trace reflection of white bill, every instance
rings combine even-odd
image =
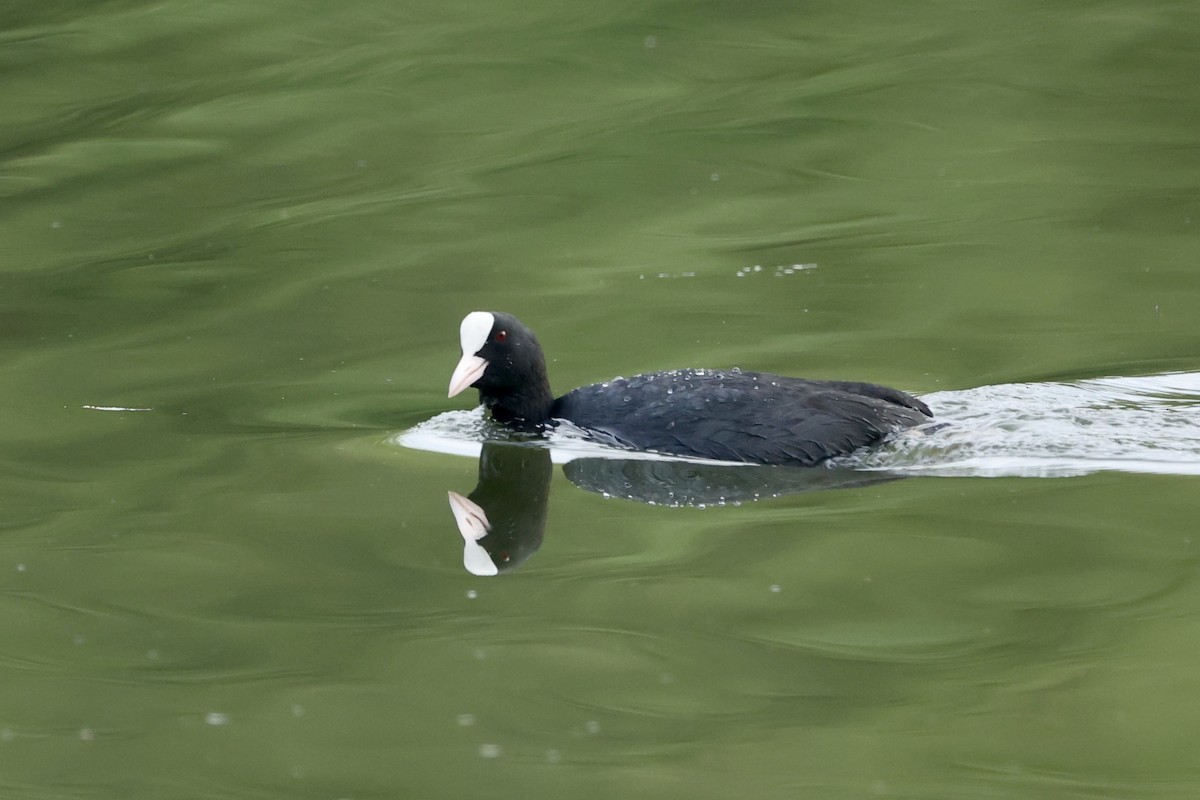
[[[464,568],[470,573],[477,576],[494,576],[498,574],[498,569],[488,552],[477,542],[490,532],[491,525],[483,508],[465,497],[453,491],[448,491],[449,503],[459,531],[464,540],[464,553],[463,558]]]

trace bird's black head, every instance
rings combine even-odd
[[[479,390],[481,403],[488,407],[496,421],[521,430],[532,430],[547,421],[553,400],[549,386],[543,352],[535,334],[512,315],[501,312],[476,312],[467,315],[459,326],[462,356],[451,378],[448,396],[453,397],[471,386]]]

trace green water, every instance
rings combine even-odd
[[[554,474],[544,544],[521,570],[489,580],[468,575],[446,497],[475,485],[474,460],[397,447],[394,434],[470,400],[444,398],[463,313],[480,308],[513,311],[540,333],[558,391],[614,375],[681,366],[723,366],[888,383],[920,394],[995,384],[1200,370],[1199,15],[1190,3],[648,3],[20,2],[0,9],[0,790],[2,798],[384,797],[1193,798],[1200,794],[1200,595],[1197,476],[1106,471],[1070,478],[929,477],[700,511],[603,499]]]

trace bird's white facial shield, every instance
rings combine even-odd
[[[463,354],[452,375],[449,386],[448,397],[453,397],[469,387],[482,376],[489,362],[477,354],[484,347],[495,323],[494,315],[487,312],[472,312],[465,317],[460,326],[460,341]]]

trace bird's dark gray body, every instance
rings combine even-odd
[[[924,403],[896,389],[865,383],[818,381],[736,370],[685,369],[639,375],[581,387],[555,400],[550,416],[567,421],[610,443],[639,450],[739,462],[809,466],[878,442],[891,432],[927,421],[932,414]]]
[[[473,312],[464,319],[460,329],[463,356],[450,381],[450,397],[473,385],[494,420],[519,431],[539,432],[564,420],[586,431],[596,439],[628,448],[681,456],[765,464],[810,466],[879,442],[891,432],[923,423],[933,415],[922,401],[893,388],[867,383],[812,380],[736,370],[687,369],[643,374],[582,387],[555,399],[550,390],[543,353],[535,335],[512,315],[499,312]]]

